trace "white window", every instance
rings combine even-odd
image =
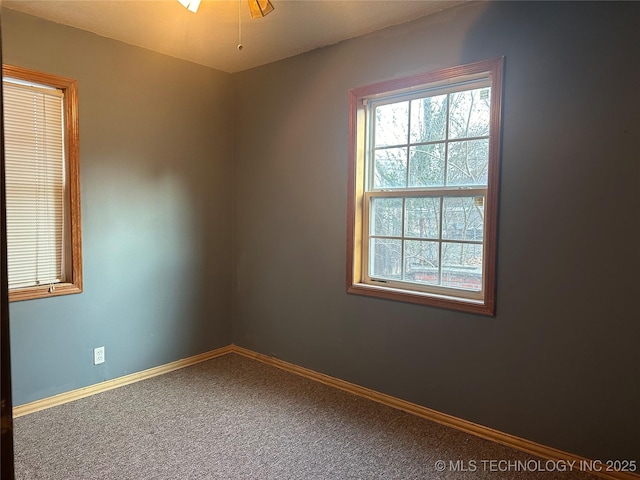
[[[10,300],[22,300],[78,292],[82,290],[79,198],[77,95],[75,81],[65,78],[5,65],[3,69],[3,96],[6,198],[8,276]]]
[[[494,314],[495,261],[499,159],[501,77],[502,59],[459,67],[355,89],[351,93],[351,112],[350,195],[348,292],[453,308],[487,314]]]

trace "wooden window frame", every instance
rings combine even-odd
[[[495,315],[499,180],[500,169],[502,93],[504,57],[493,59],[382,82],[352,89],[349,94],[348,210],[347,221],[347,256],[346,289],[348,293],[432,306],[491,316]],[[419,88],[453,88],[460,83],[483,78],[488,78],[491,89],[488,178],[486,189],[483,246],[482,293],[481,297],[466,294],[454,295],[452,289],[426,288],[398,285],[404,282],[390,282],[392,286],[371,283],[363,265],[366,258],[366,235],[364,229],[368,223],[367,216],[368,209],[364,207],[364,202],[369,200],[370,194],[367,190],[367,144],[366,103],[371,99],[407,93]],[[402,195],[392,192],[384,195],[408,196],[412,194],[405,191]]]
[[[69,224],[63,248],[70,258],[67,264],[64,281],[54,284],[55,289],[50,289],[50,285],[43,285],[15,288],[9,290],[9,301],[12,302],[80,293],[83,291],[82,258],[80,199],[79,148],[78,90],[76,80],[64,77],[10,65],[3,65],[2,72],[4,77],[51,86],[64,92],[64,107],[66,166],[66,196],[67,202],[65,209]]]

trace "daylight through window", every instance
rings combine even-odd
[[[500,82],[502,61],[498,60],[454,68],[357,89],[351,92],[351,154],[350,205],[348,287],[350,292],[453,308],[493,315],[499,144]]]

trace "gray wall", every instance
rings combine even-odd
[[[85,284],[84,294],[11,304],[15,404],[20,404],[234,343],[445,412],[593,459],[636,458],[640,450],[638,289],[639,127],[638,59],[640,5],[604,3],[502,3],[469,5],[243,73],[228,75],[3,9],[3,47],[6,62],[78,78],[80,87],[81,153]],[[352,87],[501,55],[506,55],[497,316],[492,318],[345,294],[347,94]],[[90,365],[93,346],[107,346],[107,362],[101,368]]]
[[[159,365],[224,346],[231,342],[231,187],[232,85],[230,75],[5,9],[1,12],[4,62],[77,79],[79,85],[81,180],[84,273],[84,293],[80,294],[10,304],[14,401],[17,405]],[[106,363],[97,367],[92,364],[93,347],[106,346]]]
[[[234,343],[441,411],[551,446],[596,459],[637,459],[640,451],[639,333],[639,206],[640,71],[638,58],[640,3],[502,3],[467,5],[234,76],[239,100],[236,161]],[[345,294],[345,275],[348,90],[352,87],[503,55],[506,59],[498,264],[497,315],[493,318]]]

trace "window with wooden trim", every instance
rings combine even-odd
[[[79,169],[78,105],[76,80],[3,64],[3,93],[6,199],[8,277],[10,302],[82,292],[82,280]]]
[[[495,281],[503,58],[431,72],[354,89],[350,93],[347,292],[490,315],[495,313]]]

